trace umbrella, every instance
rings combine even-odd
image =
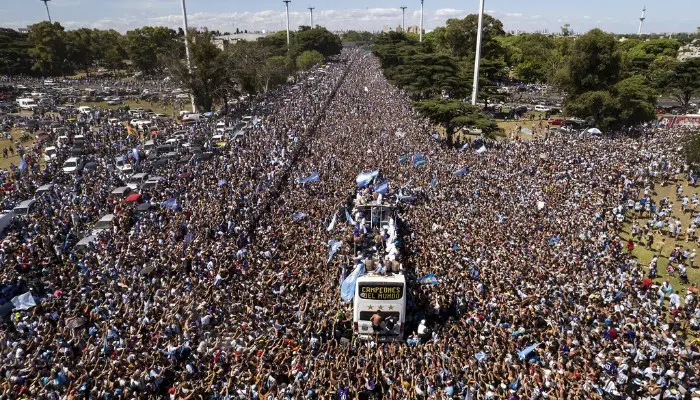
[[[586,133],[598,135],[603,133],[597,128],[590,128],[586,130]]]

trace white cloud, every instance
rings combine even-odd
[[[506,13],[505,15],[508,17],[515,18],[519,18],[523,17],[523,14],[521,13]]]
[[[586,15],[582,17],[584,18],[582,19],[586,20],[590,20],[591,18],[591,17]]]
[[[466,15],[466,12],[463,10],[454,9],[450,8],[447,8],[443,9],[439,9],[435,11],[435,17],[438,18],[455,18],[462,17]]]

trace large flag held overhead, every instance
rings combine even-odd
[[[376,186],[375,189],[376,192],[384,195],[388,193],[389,189],[388,182],[388,180],[385,180],[385,181]]]
[[[319,182],[320,180],[319,174],[316,172],[311,172],[313,173],[309,176],[305,178],[299,179],[297,179],[297,182],[303,184],[314,182]]]
[[[180,208],[175,197],[173,197],[161,203],[161,206],[169,208],[172,210],[177,210]]]
[[[20,171],[24,171],[26,170],[28,166],[26,161],[23,156],[20,157],[19,167]]]
[[[346,216],[346,219],[349,224],[354,226],[356,224],[355,222],[350,215],[350,214],[346,208],[345,212]]]
[[[329,225],[327,229],[328,232],[332,232],[335,227],[337,214],[338,213],[334,214],[330,224]]]
[[[405,154],[399,157],[399,163],[402,164],[406,163],[409,159],[409,155],[407,154]]]
[[[358,187],[366,187],[378,176],[379,172],[379,170],[375,170],[373,171],[360,173],[356,178],[356,182]]]
[[[355,286],[357,278],[364,273],[364,265],[359,263],[355,268],[350,275],[347,276],[343,281],[341,285],[341,296],[342,300],[347,301],[353,300],[355,290]]]
[[[520,360],[524,360],[534,349],[538,347],[541,343],[536,343],[518,352],[518,357]]]
[[[422,154],[420,153],[418,153],[412,157],[412,162],[413,166],[418,167],[423,165],[426,164],[426,160]]]
[[[307,216],[306,214],[300,211],[293,213],[291,217],[296,221],[299,221]]]
[[[463,151],[467,149],[468,147],[469,149],[470,144],[471,143],[467,142],[460,148],[460,151]]]
[[[329,249],[329,253],[327,261],[328,264],[330,262],[334,255],[339,249],[342,245],[342,242],[337,240],[331,239],[328,243]]]
[[[456,176],[460,176],[465,175],[469,172],[469,168],[465,166],[466,167],[461,168],[458,170],[454,172],[455,177]]]
[[[431,273],[429,273],[419,279],[419,283],[429,285],[435,285],[439,284],[439,282],[435,274]]]
[[[11,299],[13,305],[15,310],[27,310],[37,305],[30,291],[23,294],[15,297]]]

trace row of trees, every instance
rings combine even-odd
[[[200,109],[211,110],[214,103],[227,102],[228,98],[243,93],[253,94],[266,91],[274,85],[285,82],[296,70],[305,70],[340,52],[342,48],[341,39],[321,26],[314,28],[303,26],[291,34],[291,45],[287,47],[286,32],[279,32],[252,42],[233,42],[223,51],[213,43],[214,32],[191,32],[190,41],[193,70],[191,75],[185,63],[185,49],[184,32],[162,27],[145,27],[129,31],[123,35],[113,30],[80,29],[67,31],[58,23],[41,22],[32,26],[28,35],[9,29],[0,29],[0,74],[18,75],[23,74],[47,77],[69,75],[80,71],[89,72],[95,68],[114,70],[127,69],[148,74],[167,72],[195,94],[195,101]]]
[[[655,116],[655,105],[660,95],[675,98],[684,107],[688,109],[693,96],[700,95],[700,58],[679,62],[677,56],[683,41],[668,38],[625,39],[594,29],[579,37],[570,35],[552,36],[537,33],[527,34],[506,34],[501,21],[485,14],[482,44],[481,64],[478,99],[484,108],[505,96],[500,86],[506,83],[546,83],[556,86],[566,94],[564,105],[566,114],[586,119],[602,128],[613,128],[651,121]],[[450,130],[458,128],[464,121],[463,115],[479,115],[465,105],[460,106],[457,117],[452,111],[470,92],[475,54],[478,20],[478,15],[469,15],[462,19],[449,19],[446,24],[425,35],[423,43],[419,43],[416,37],[395,32],[375,36],[373,50],[380,59],[387,77],[407,90],[417,102],[418,108]]]
[[[230,97],[243,93],[253,94],[266,92],[273,86],[286,82],[290,76],[298,70],[306,70],[341,52],[342,48],[340,38],[322,27],[311,28],[303,25],[298,31],[292,33],[290,47],[286,42],[286,32],[279,32],[252,42],[243,42],[233,43],[224,50],[219,49],[213,42],[211,33],[193,34],[190,49],[193,68],[190,73],[182,56],[167,58],[166,64],[171,75],[185,87],[191,90],[194,95],[197,108],[204,110],[211,110],[214,104],[221,103],[227,105]]]

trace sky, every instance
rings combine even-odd
[[[700,0],[668,0],[664,2],[644,0],[485,0],[485,11],[502,21],[506,31],[559,31],[561,26],[568,23],[575,32],[583,32],[596,27],[609,32],[622,33],[636,33],[642,8],[647,7],[643,33],[695,31],[700,24]],[[84,28],[115,29],[121,32],[146,25],[160,25],[174,28],[182,26],[181,0],[50,0],[48,4],[52,19],[59,22],[68,29]],[[351,29],[377,31],[387,27],[398,27],[401,23],[401,6],[406,6],[406,26],[418,25],[420,18],[420,0],[357,0],[351,1],[325,0],[293,0],[290,4],[290,24],[292,28],[309,24],[309,7],[314,7],[314,22],[334,31]],[[285,9],[282,0],[187,0],[187,10],[190,27],[207,27],[211,30],[232,31],[236,29],[254,31],[274,31],[285,29]],[[47,19],[46,10],[41,0],[0,0],[0,27],[20,28]],[[479,0],[424,0],[424,22],[426,31],[442,25],[450,18],[461,18],[468,14],[478,12]]]

